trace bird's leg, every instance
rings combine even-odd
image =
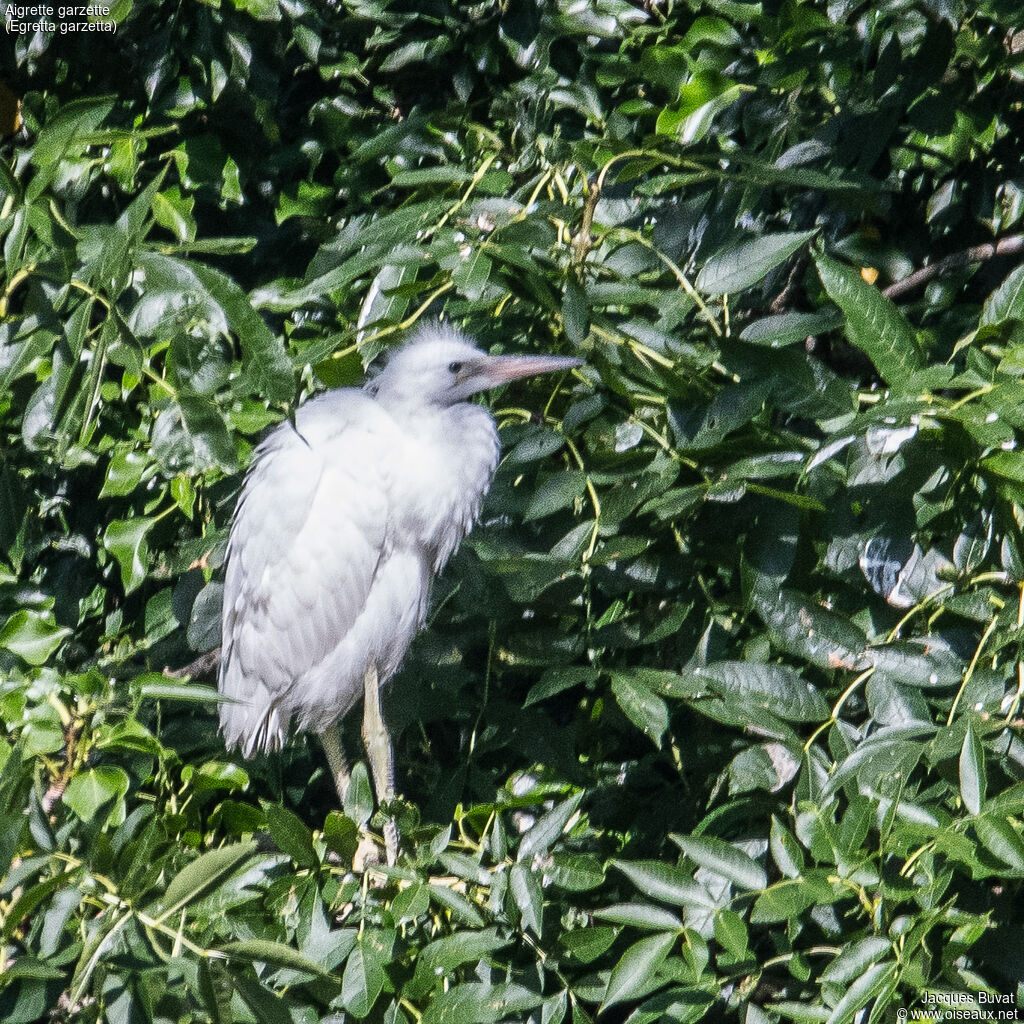
[[[327,728],[320,735],[342,808],[343,808],[351,779],[351,775],[344,751],[342,723],[338,721]],[[365,829],[359,829],[362,834],[353,858],[353,868],[361,872],[368,863],[374,863],[378,860],[377,847]]]
[[[344,803],[350,780],[350,772],[343,746],[341,721],[332,724],[319,735],[326,754],[332,777],[342,804]]]
[[[373,778],[378,805],[394,799],[394,772],[393,749],[383,715],[377,668],[372,664],[367,670],[364,677],[364,715],[362,727],[362,734]],[[398,835],[396,822],[389,816],[384,825],[384,834],[387,863],[392,866],[397,860]]]

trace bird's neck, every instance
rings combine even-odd
[[[378,396],[377,401],[404,430],[421,437],[427,434],[436,434],[442,440],[450,436],[450,431],[462,429],[472,423],[479,423],[481,416],[492,422],[490,415],[484,407],[465,402],[446,405],[425,401],[422,395],[401,395],[392,393]]]
[[[402,471],[391,477],[396,506],[404,509],[405,519],[399,526],[398,536],[413,538],[429,552],[433,570],[439,571],[471,526],[478,514],[498,460],[499,444],[495,422],[485,407],[465,402],[447,407],[421,408],[404,423],[400,412],[391,414],[409,441],[401,445]]]

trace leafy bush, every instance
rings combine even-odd
[[[0,330],[0,934],[0,1015],[6,1021],[368,1021],[473,1024],[503,1021],[876,1021],[935,992],[1021,994],[1024,754],[1021,742],[1024,458],[1017,449],[1024,370],[1024,183],[1019,175],[1022,18],[1016,2],[814,3],[447,2],[255,0],[190,5],[124,3],[115,35],[21,35],[0,62],[21,107],[0,160],[3,285]],[[281,756],[242,763],[223,753],[210,679],[167,676],[218,645],[219,577],[237,482],[262,431],[318,387],[357,384],[367,363],[413,324],[442,315],[494,347],[581,352],[588,364],[572,379],[531,383],[492,397],[506,452],[481,523],[438,585],[431,620],[387,698],[398,751],[404,855],[396,869],[351,870],[359,828],[376,820],[364,767],[340,810],[316,745],[298,737]]]

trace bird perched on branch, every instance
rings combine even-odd
[[[245,757],[281,749],[290,726],[320,735],[340,798],[344,799],[350,776],[342,745],[341,722],[362,697],[364,701],[363,735],[377,798],[382,803],[394,798],[392,744],[381,712],[380,687],[396,672],[425,617],[431,584],[474,524],[498,462],[499,444],[495,422],[485,407],[466,401],[479,392],[516,379],[580,366],[578,358],[542,356],[488,356],[457,331],[436,324],[419,330],[362,389],[341,389],[322,394],[299,408],[293,421],[282,422],[258,448],[241,491],[230,532],[223,609],[219,689],[228,700],[220,705],[220,723],[228,748],[240,748]],[[397,856],[397,831],[391,822],[385,833],[389,863]]]

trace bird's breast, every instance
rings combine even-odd
[[[396,514],[395,544],[412,543],[428,554],[434,571],[440,570],[475,522],[498,461],[499,445],[495,424],[489,413],[480,406],[460,405],[420,419],[414,433],[407,433],[408,441],[402,460],[403,470],[392,478],[393,496],[392,506]]]

